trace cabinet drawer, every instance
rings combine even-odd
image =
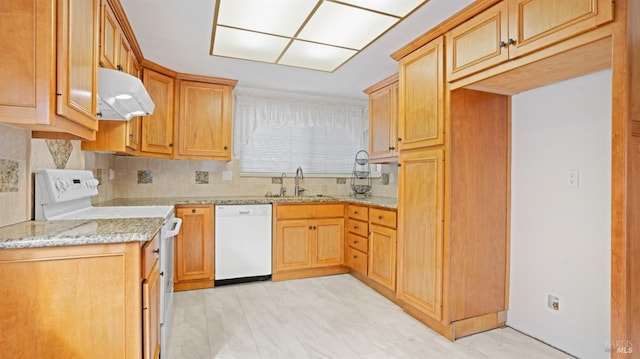
[[[348,233],[347,236],[347,242],[349,246],[354,248],[362,252],[367,253],[368,251],[368,237],[364,237],[356,235],[352,233]]]
[[[276,215],[278,219],[290,219],[313,218],[319,218],[342,217],[344,216],[344,204],[323,204],[321,205],[278,205],[276,208]]]
[[[396,228],[396,211],[385,210],[372,208],[370,210],[370,220],[371,224],[376,224],[392,228]]]
[[[142,265],[142,277],[146,278],[151,270],[155,261],[159,258],[159,235],[155,235],[154,238],[146,243],[143,248]]]
[[[368,235],[368,224],[367,222],[357,221],[359,220],[348,219],[347,222],[347,227],[349,232],[362,236],[367,237]]]
[[[361,252],[357,250],[347,246],[347,263],[349,267],[367,276],[367,266],[368,258],[367,254]]]
[[[364,207],[355,205],[348,205],[347,208],[347,216],[350,218],[357,219],[363,221],[367,221],[368,219],[369,212],[368,211],[368,207]]]

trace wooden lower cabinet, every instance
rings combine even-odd
[[[158,256],[153,250],[158,247],[158,235],[143,247],[137,242],[14,249],[4,249],[0,251],[0,322],[0,350],[3,358],[107,358],[120,359],[157,358],[160,352],[159,335],[159,275]]]
[[[341,273],[348,271],[344,264],[344,204],[274,204],[273,263],[273,280],[280,280]]]
[[[175,237],[174,274],[174,290],[176,291],[214,287],[214,210],[212,205],[196,205],[194,206],[176,206],[176,217],[183,219],[180,233]]]
[[[388,288],[394,292],[396,288],[396,229],[384,227],[377,225],[370,225],[369,249],[368,256],[368,276],[373,280]]]
[[[160,342],[160,313],[161,307],[160,298],[161,294],[160,285],[161,278],[159,257],[160,243],[159,238],[157,235],[152,241],[146,244],[143,248],[143,282],[142,286],[143,340],[143,351],[144,359],[156,359],[160,358],[161,345]]]

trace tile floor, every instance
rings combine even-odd
[[[471,336],[450,342],[437,334],[405,313],[397,306],[350,275],[346,274],[325,277],[278,282],[257,282],[175,293],[172,330],[165,358],[175,359],[226,358],[457,358],[516,358],[520,359],[571,358],[570,356],[507,327]]]

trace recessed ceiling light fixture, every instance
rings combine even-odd
[[[429,0],[217,0],[215,10],[210,51],[210,55],[279,64],[329,72],[334,71]]]

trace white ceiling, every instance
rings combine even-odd
[[[120,0],[141,48],[144,57],[149,60],[178,72],[228,78],[238,80],[237,87],[275,90],[357,100],[367,99],[362,91],[376,82],[397,72],[397,64],[389,55],[463,8],[471,4],[474,0],[431,0],[333,73],[324,72],[264,63],[213,56],[209,55],[215,0]]]

